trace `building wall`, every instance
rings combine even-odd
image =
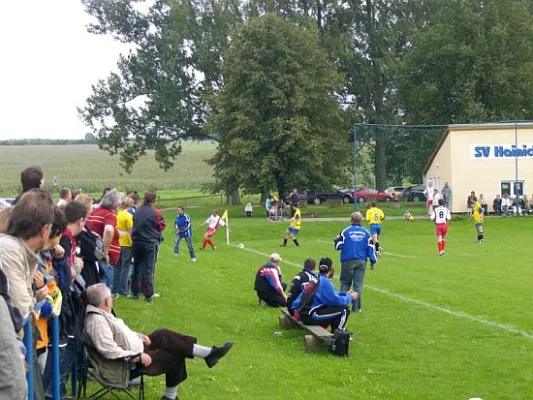
[[[481,193],[489,205],[489,210],[492,210],[492,202],[496,195],[501,193],[501,181],[515,181],[516,171],[515,159],[518,159],[518,181],[524,181],[524,192],[529,198],[533,190],[533,125],[521,125],[518,130],[518,148],[523,149],[522,145],[526,146],[524,156],[516,157],[510,153],[511,147],[515,142],[515,128],[511,125],[501,126],[495,125],[463,126],[457,127],[451,126],[447,139],[435,157],[426,173],[426,177],[436,176],[440,173],[441,183],[447,175],[453,193],[451,206],[452,212],[465,212],[467,198],[471,191],[475,191],[478,198]],[[449,141],[449,147],[444,145]]]
[[[445,182],[449,182],[450,186],[452,186],[452,175],[453,163],[449,161],[452,159],[452,149],[451,136],[449,133],[442,144],[431,165],[427,171],[425,177],[425,183],[430,180],[439,191],[441,191]],[[453,211],[452,205],[454,204],[450,204],[450,207]],[[452,202],[454,197],[452,192]]]

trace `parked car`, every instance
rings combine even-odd
[[[396,198],[397,199],[401,198],[405,189],[404,187],[390,187],[386,189],[385,188],[384,193],[390,194]]]
[[[321,204],[329,200],[342,200],[343,203],[353,202],[353,198],[351,193],[346,193],[339,190],[325,190],[323,191],[306,191],[305,194],[308,203]]]
[[[403,193],[403,197],[404,197],[406,201],[418,202],[422,201],[426,201],[426,197],[424,193],[425,187],[424,185],[419,185],[415,186],[411,186],[405,189]]]
[[[375,189],[367,187],[362,187],[355,190],[353,196],[360,202],[364,202],[368,200],[385,201],[391,201],[395,199],[391,194],[379,191]]]
[[[2,209],[10,206],[14,203],[15,199],[16,198],[0,198],[0,209]]]

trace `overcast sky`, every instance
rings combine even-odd
[[[91,85],[106,77],[111,70],[115,69],[119,54],[128,52],[126,46],[114,41],[111,37],[98,36],[87,33],[86,26],[91,20],[78,0],[5,0],[0,3],[0,43],[1,47],[0,70],[0,140],[15,138],[81,138],[89,131],[78,117],[76,107],[82,105],[91,92]]]

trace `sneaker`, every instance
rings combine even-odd
[[[152,297],[154,296],[149,296],[151,297],[145,297],[145,302],[149,304],[153,303]]]
[[[439,255],[442,256],[444,255],[444,251],[440,250],[442,251],[439,251]]]
[[[179,256],[179,253],[174,253],[174,256]]]
[[[154,298],[160,298],[160,294],[159,293],[155,293],[151,296]]]
[[[205,248],[204,247],[200,247],[199,250],[204,251],[205,251]]]
[[[193,262],[196,262],[196,258],[191,258],[192,263]]]
[[[113,293],[111,297],[112,297],[113,300],[115,300],[119,298],[120,297],[119,293]]]
[[[211,368],[215,366],[221,358],[223,358],[229,351],[233,345],[233,342],[229,341],[228,341],[221,346],[214,346],[213,345],[211,353],[205,358],[206,365],[207,363],[208,368]]]
[[[278,246],[284,247],[288,246],[287,245],[283,243],[279,243],[281,244]]]
[[[139,300],[139,295],[132,295],[130,296],[129,297],[133,300]]]
[[[216,246],[213,246],[212,249],[213,251],[216,250]]]

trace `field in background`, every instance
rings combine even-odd
[[[533,272],[529,248],[533,235],[530,228],[533,218],[489,218],[485,225],[485,245],[477,245],[474,224],[464,221],[451,223],[446,257],[439,257],[435,240],[433,223],[420,219],[408,224],[398,220],[385,222],[381,242],[386,251],[375,271],[367,271],[363,299],[363,312],[350,317],[348,328],[356,332],[348,358],[338,358],[328,354],[311,354],[304,351],[302,331],[282,331],[282,337],[277,337],[279,310],[258,307],[253,285],[256,270],[273,251],[281,253],[285,280],[290,280],[306,257],[330,256],[334,261],[338,276],[341,272],[337,252],[333,250],[332,239],[345,226],[346,222],[304,222],[299,237],[301,247],[278,247],[288,223],[274,223],[262,218],[243,219],[241,209],[230,212],[231,244],[245,243],[245,250],[226,245],[223,230],[215,235],[216,251],[197,252],[198,263],[190,262],[184,242],[179,258],[172,255],[173,231],[167,228],[156,274],[156,289],[162,296],[151,305],[120,297],[115,303],[118,315],[125,319],[133,329],[148,332],[158,327],[166,327],[198,336],[199,343],[210,345],[232,339],[236,343],[230,354],[210,371],[201,360],[188,361],[189,378],[177,392],[182,399],[307,399],[330,398],[435,400],[480,397],[485,400],[533,399],[533,372],[531,364],[533,305],[531,299]],[[198,226],[210,212],[208,207],[189,209],[193,222],[193,239],[196,248],[200,247],[203,230]],[[164,377],[147,380],[147,399],[158,399],[164,391]],[[165,212],[166,221],[173,221],[175,213]]]

